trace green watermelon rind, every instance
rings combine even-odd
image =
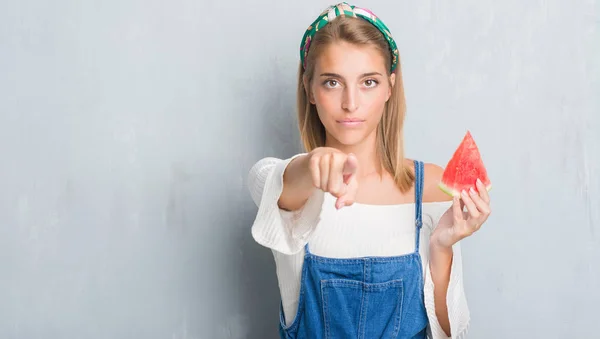
[[[438,185],[439,188],[444,192],[449,195],[453,197],[456,196],[460,196],[460,192],[456,191],[457,190],[452,189],[446,185],[442,182],[441,181]],[[486,189],[488,192],[491,191],[492,187],[492,185],[490,184],[486,186]]]

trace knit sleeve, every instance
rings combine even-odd
[[[286,168],[293,159],[304,154],[304,153],[293,156],[287,159],[280,159],[272,157],[263,158],[253,165],[249,172],[248,179],[248,187],[251,196],[258,209],[251,231],[252,236],[257,243],[284,254],[295,254],[302,250],[319,221],[324,197],[323,191],[316,189],[301,209],[294,211],[287,211],[279,208],[278,202],[283,190],[283,175]]]
[[[464,289],[463,281],[462,258],[460,241],[453,246],[453,257],[451,267],[450,277],[446,300],[451,331],[451,336],[447,337],[440,325],[435,312],[434,291],[434,287],[429,264],[426,265],[425,283],[424,290],[425,305],[430,323],[430,334],[432,339],[446,339],[450,338],[457,339],[466,337],[470,322],[470,313]],[[451,201],[447,203],[437,203],[431,204],[423,209],[424,220],[423,221],[424,227],[428,227],[429,234],[431,234],[437,225],[440,218],[445,211],[451,207]]]

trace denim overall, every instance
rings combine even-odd
[[[388,257],[334,258],[321,257],[310,253],[308,243],[305,247],[305,254],[302,272],[298,310],[293,322],[286,327],[282,307],[280,307],[280,319],[279,332],[282,339],[350,339],[399,338],[426,338],[426,331],[428,320],[424,304],[423,285],[423,271],[419,247],[420,232],[422,225],[422,215],[421,208],[423,184],[423,163],[415,160],[415,225],[416,229],[415,252],[405,255]]]

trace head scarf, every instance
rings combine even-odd
[[[388,42],[392,56],[391,71],[393,74],[398,62],[398,50],[395,42],[387,26],[374,14],[370,10],[350,5],[344,1],[338,4],[330,6],[322,12],[319,16],[307,29],[303,37],[300,48],[300,56],[303,67],[306,68],[306,60],[311,42],[315,34],[322,28],[337,17],[342,16],[349,16],[357,18],[361,18],[369,22],[377,28]]]

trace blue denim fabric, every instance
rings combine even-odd
[[[426,331],[428,320],[424,303],[423,288],[423,269],[419,249],[419,241],[422,219],[423,162],[415,161],[416,185],[415,189],[416,227],[415,252],[406,255],[387,257],[368,257],[341,259],[323,257],[312,254],[306,244],[301,281],[298,309],[293,321],[289,326],[285,325],[282,306],[280,310],[280,319],[279,332],[282,339],[341,339],[356,338],[360,339],[385,338],[426,338]]]

